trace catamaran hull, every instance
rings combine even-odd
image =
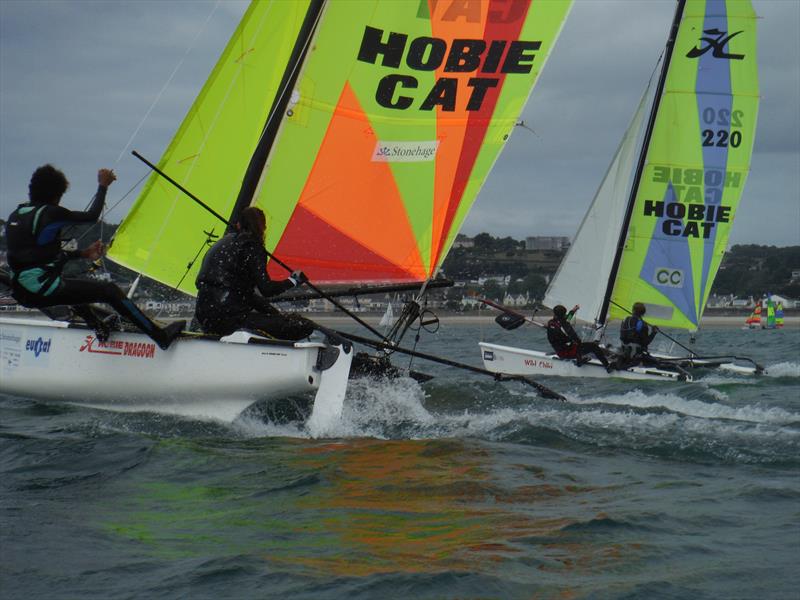
[[[485,368],[491,372],[506,374],[540,376],[544,375],[574,377],[618,378],[634,380],[692,380],[691,376],[675,371],[653,367],[639,366],[607,372],[604,366],[595,359],[578,367],[573,360],[559,358],[556,354],[480,342],[479,344]]]
[[[58,401],[120,411],[151,411],[195,418],[208,418],[231,421],[253,402],[318,390],[315,404],[322,404],[321,395],[332,387],[337,404],[343,394],[352,353],[326,344],[314,342],[295,343],[271,342],[240,332],[222,340],[186,337],[178,338],[166,352],[141,333],[114,332],[107,344],[100,343],[92,331],[63,322],[0,318],[0,392],[51,401]],[[327,369],[336,373],[334,381],[317,366],[320,352],[340,353],[333,365],[342,360],[347,365]]]

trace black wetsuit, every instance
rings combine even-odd
[[[569,315],[563,320],[555,316],[547,323],[547,333],[548,339],[556,353],[561,358],[574,358],[579,365],[584,354],[591,353],[605,366],[608,367],[609,363],[601,347],[596,342],[582,342],[580,338],[568,321]]]
[[[298,340],[309,336],[313,331],[313,324],[297,315],[283,315],[265,299],[273,297],[294,286],[292,280],[272,281],[266,273],[267,255],[262,243],[248,232],[228,233],[210,249],[205,256],[196,281],[198,292],[195,315],[203,331],[218,335],[228,335],[239,329],[249,329],[264,333],[279,339]]]
[[[136,325],[161,345],[166,341],[163,331],[136,307],[114,283],[104,281],[63,278],[61,273],[67,261],[81,257],[80,251],[65,252],[61,248],[60,232],[63,227],[83,223],[94,223],[99,219],[106,195],[107,187],[100,185],[89,209],[85,212],[73,211],[55,204],[21,204],[9,217],[6,227],[8,246],[8,260],[11,271],[12,293],[15,299],[24,306],[34,308],[44,308],[59,305],[70,305],[92,328],[100,328],[98,318],[87,304],[96,302],[110,304],[116,311]]]

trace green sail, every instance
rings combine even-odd
[[[725,250],[750,166],[759,100],[756,52],[756,16],[748,0],[687,0],[685,5],[650,143],[646,149],[646,161],[634,202],[631,220],[611,298],[610,318],[624,318],[634,302],[646,303],[648,321],[658,325],[696,330]]]
[[[158,164],[159,168],[196,195],[222,216],[230,215],[250,159],[271,109],[309,4],[308,0],[261,0],[251,4],[190,110]],[[194,280],[200,261],[195,261],[191,270],[187,272],[187,265],[206,248],[207,231],[220,236],[226,226],[154,172],[147,182],[132,209],[117,231],[109,256],[118,263],[166,284],[194,293]]]

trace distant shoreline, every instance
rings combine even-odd
[[[494,312],[490,314],[471,314],[437,313],[441,322],[447,324],[465,324],[492,323],[497,314]],[[701,326],[710,326],[732,328],[744,327],[746,315],[740,316],[726,316],[706,315],[701,322]],[[328,313],[298,313],[324,325],[326,322],[333,323],[340,323],[352,320],[347,315]],[[784,328],[800,328],[800,315],[784,316]],[[359,317],[371,325],[377,325],[383,315],[370,313],[371,314],[357,313]],[[538,322],[545,324],[547,319],[543,317],[536,317]]]
[[[459,325],[468,324],[493,324],[494,320],[498,313],[485,311],[469,313],[441,313],[433,310],[443,324]],[[745,328],[746,313],[741,315],[704,315],[700,327]],[[352,322],[352,318],[342,313],[328,312],[298,312],[297,314],[318,322],[323,325],[328,324],[337,326],[343,323]],[[44,316],[36,311],[26,312],[10,312],[0,312],[0,315],[15,318],[30,318],[47,320]],[[383,317],[383,313],[355,313],[358,317],[376,328]],[[800,329],[800,314],[792,314],[784,317],[784,329]],[[544,325],[549,317],[543,312],[536,316],[536,321]],[[182,315],[159,318],[168,320],[178,318],[191,319],[192,315]],[[288,309],[284,312],[293,312]],[[530,311],[520,311],[525,313]]]

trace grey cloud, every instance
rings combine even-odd
[[[247,6],[240,2],[180,2],[158,1],[116,2],[24,1],[0,0],[0,212],[4,217],[26,194],[29,174],[41,163],[51,161],[63,168],[74,184],[64,204],[83,208],[94,189],[96,168],[115,165],[120,178],[112,189],[111,202],[117,201],[147,170],[127,154],[114,164],[160,90],[213,10],[214,16],[131,146],[154,160],[161,155]],[[487,231],[497,235],[573,235],[626,128],[664,44],[674,8],[673,0],[577,0],[522,118],[538,135],[517,127],[465,223],[464,233]],[[800,1],[753,0],[759,21],[759,46],[762,101],[753,165],[731,241],[783,244],[800,244],[800,126],[797,107],[800,103]],[[133,194],[110,217],[118,220],[130,204]]]

